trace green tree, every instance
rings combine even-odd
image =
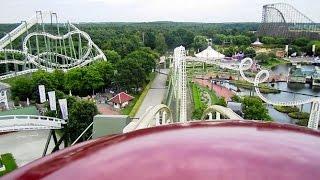
[[[121,58],[121,57],[116,51],[112,50],[105,50],[104,52],[106,56],[108,61],[114,64],[122,59]]]
[[[150,31],[148,31],[144,34],[144,38],[145,42],[144,40],[144,45],[151,48],[151,49],[155,49],[156,47],[157,41],[156,43],[157,39],[156,41],[157,38],[154,32],[153,32],[149,30]]]
[[[267,108],[264,105],[262,101],[257,97],[245,97],[243,101],[243,106],[244,118],[250,120],[261,120],[270,121],[271,119],[271,117],[269,116]]]
[[[145,49],[140,49],[133,52],[127,55],[125,59],[131,61],[135,61],[139,64],[140,64],[144,71],[147,75],[150,74],[152,70],[156,68],[156,58],[160,57],[154,53],[151,49],[143,48]]]
[[[24,76],[18,76],[11,84],[10,82],[11,88],[11,94],[13,99],[15,99],[17,97],[21,100],[26,101],[28,97],[29,98],[32,98],[34,92],[34,88],[35,90],[32,80],[31,82],[31,78]]]
[[[105,88],[106,87],[111,87],[111,84],[114,80],[115,69],[113,64],[110,63],[105,61],[99,61],[101,62],[96,62],[96,63],[92,65],[97,72],[99,73],[103,80]]]
[[[37,85],[45,85],[46,91],[50,91],[55,89],[53,81],[53,76],[49,73],[45,71],[41,70],[39,71],[38,71],[32,74],[32,79],[33,83],[36,88],[39,86]]]
[[[132,90],[137,91],[139,88],[144,86],[146,82],[147,78],[147,75],[143,67],[136,61],[129,59],[124,59],[117,63],[117,71],[118,71],[116,79],[117,84],[121,86],[123,90],[127,90],[131,92],[134,91]]]
[[[59,90],[64,92],[65,90],[65,73],[61,70],[54,70],[52,74],[51,73],[52,79],[52,84],[54,89]]]
[[[277,42],[275,38],[273,37],[266,36],[261,39],[262,43],[267,44],[276,44]]]
[[[86,67],[86,69],[85,73],[83,77],[83,88],[85,89],[87,93],[91,91],[93,95],[95,91],[102,88],[104,86],[104,82],[103,75],[102,73],[101,75],[96,67],[97,66],[88,66],[90,67]]]
[[[95,103],[85,100],[81,100],[76,102],[75,102],[69,110],[69,118],[66,130],[70,135],[71,142],[75,141],[80,135],[93,121],[93,117],[98,114],[98,111]],[[78,142],[84,141],[91,135],[89,134],[85,134],[87,135],[84,135],[81,141]],[[88,131],[91,132],[93,131]]]
[[[207,38],[205,36],[201,36],[197,35],[199,36],[195,36],[193,44],[193,48],[194,46],[195,50],[198,50],[199,48],[200,51],[205,49],[206,48],[208,43],[207,42]]]
[[[167,50],[168,46],[167,48],[167,44],[166,44],[164,35],[162,33],[158,33],[155,37],[155,50],[162,54],[164,54]]]
[[[295,39],[293,42],[293,46],[294,45],[301,47],[306,47],[310,41],[310,40],[304,37],[300,37],[302,38]]]
[[[73,94],[79,95],[79,94],[83,92],[84,88],[83,76],[85,75],[86,68],[76,68],[71,70],[66,74],[65,84],[66,82],[65,87],[68,91],[71,90]]]
[[[250,47],[247,48],[243,51],[246,57],[254,58],[256,56],[256,52],[254,48]]]
[[[238,36],[234,36],[232,39],[233,44],[238,45],[250,45],[251,43],[251,41],[249,37],[242,35],[236,35]]]

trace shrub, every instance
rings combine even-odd
[[[294,112],[287,114],[290,115],[288,116],[294,119],[299,119],[297,120],[305,119],[309,119],[310,114],[309,113],[301,112]]]
[[[2,162],[4,165],[6,169],[5,171],[1,172],[0,171],[0,176],[2,176],[17,169],[17,165],[13,156],[11,153],[5,153],[7,154],[2,154],[1,157]]]
[[[278,106],[273,107],[278,111],[284,113],[288,113],[299,112],[299,108],[295,107],[292,107]]]

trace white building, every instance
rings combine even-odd
[[[134,100],[134,97],[127,94],[128,93],[122,92],[118,94],[109,100],[109,101],[113,103],[114,108],[119,109],[126,107],[133,98]]]

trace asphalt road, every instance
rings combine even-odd
[[[163,99],[164,99],[166,92],[167,89],[166,86],[167,75],[161,74],[158,73],[152,84],[151,88],[147,94],[136,115],[135,118],[140,118],[146,111],[150,106],[153,106],[161,104]],[[161,69],[160,72],[168,74],[170,70],[166,69]]]
[[[20,167],[37,159],[42,157],[42,155],[47,139],[49,132],[49,130],[42,130],[38,131],[24,131],[11,133],[3,135],[0,135],[0,154],[8,153],[12,153],[19,167]],[[48,153],[49,154],[53,148],[54,144],[52,138],[49,146]]]

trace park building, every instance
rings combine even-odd
[[[119,109],[124,108],[128,105],[130,101],[134,99],[134,97],[124,92],[122,92],[116,95],[108,101],[111,102],[114,108]]]

